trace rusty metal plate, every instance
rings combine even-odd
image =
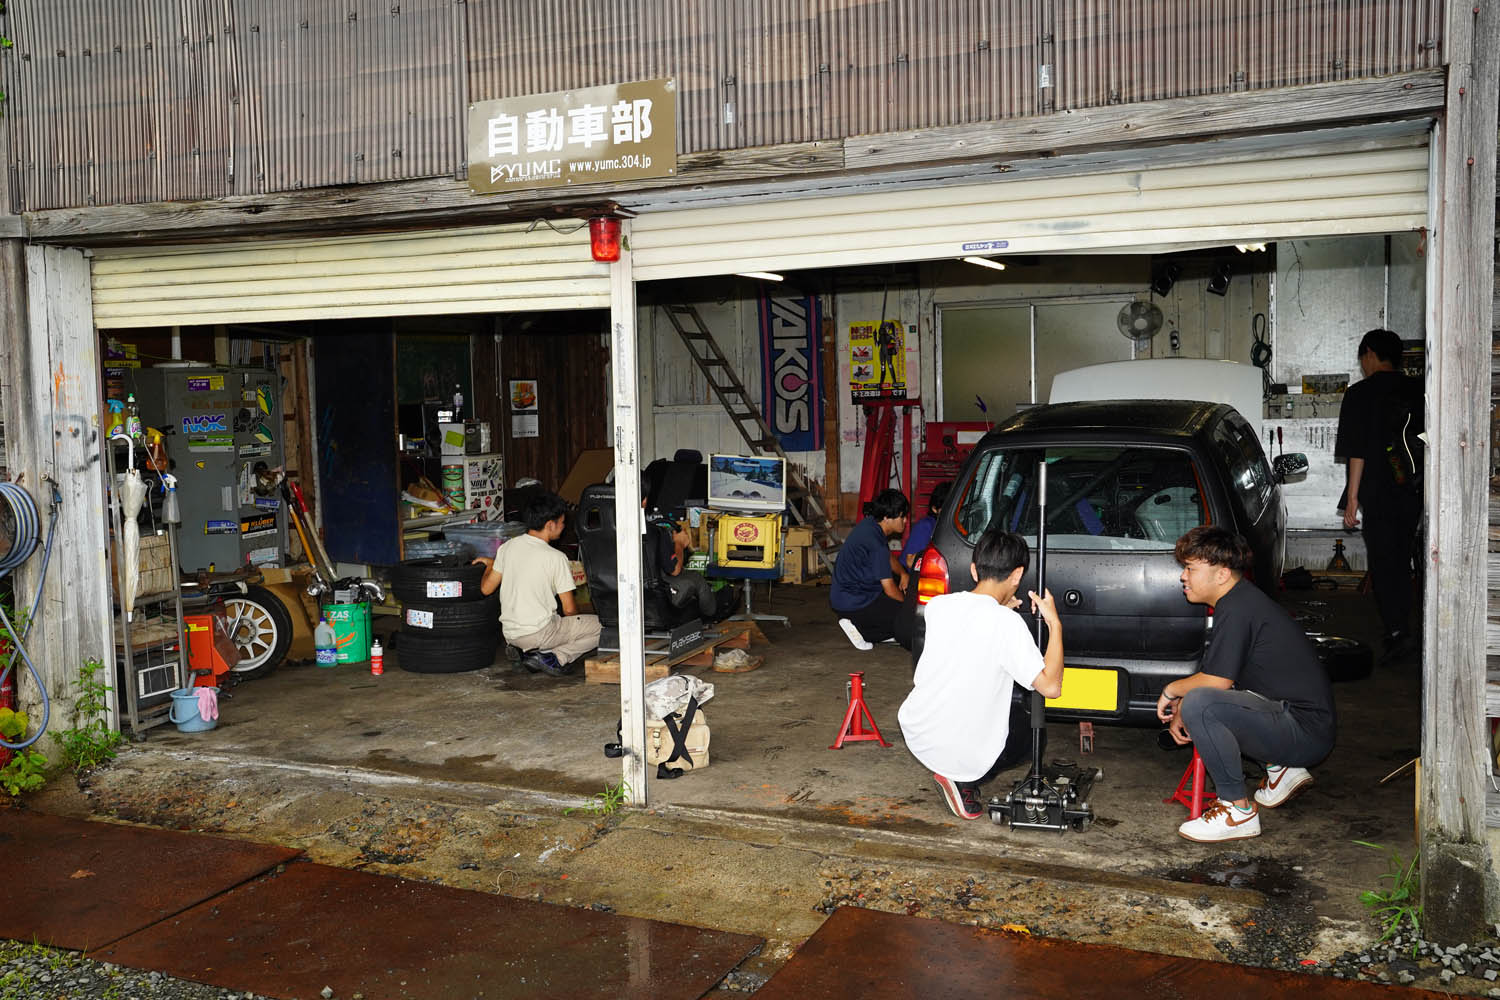
[[[0,912],[0,937],[80,950],[93,950],[208,899],[301,854],[298,850],[185,833],[63,818],[14,809],[0,810],[0,854],[6,869],[25,889],[12,894]]]
[[[983,998],[1055,998],[1069,1000],[1118,1000],[1125,997],[1212,997],[1216,1000],[1267,1000],[1278,997],[1360,1000],[1391,997],[1391,986],[1126,950],[1110,946],[1032,937],[847,906],[838,910],[756,994],[758,1000],[847,1000]],[[1401,1000],[1437,1000],[1445,995],[1424,990],[1401,988]]]
[[[439,997],[502,998],[582,997],[692,1000],[701,996],[761,942],[756,938],[300,862],[115,943],[91,957],[261,995],[316,998],[327,986],[335,997],[363,996],[367,1000],[432,1000]]]

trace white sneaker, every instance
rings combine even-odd
[[[873,649],[873,644],[865,640],[852,621],[846,618],[842,618],[837,622],[856,649],[867,651]]]
[[[1230,803],[1220,799],[1208,806],[1198,819],[1185,822],[1179,826],[1178,832],[1183,838],[1200,843],[1209,843],[1250,838],[1261,834],[1258,811],[1253,805],[1248,813],[1242,812]]]
[[[1278,769],[1273,765],[1267,765],[1267,775],[1261,782],[1254,794],[1254,799],[1259,805],[1269,808],[1275,808],[1285,803],[1313,783],[1315,778],[1306,769],[1297,767],[1283,767]]]

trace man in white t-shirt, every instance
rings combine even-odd
[[[897,714],[908,750],[932,772],[948,806],[959,819],[975,819],[983,814],[978,786],[1030,754],[1030,727],[1024,699],[1012,711],[1015,684],[1053,699],[1060,694],[1063,669],[1061,628],[1052,594],[1029,592],[1032,610],[1042,615],[1048,626],[1047,651],[1040,653],[1024,620],[1013,610],[1021,606],[1017,591],[1030,559],[1027,543],[1020,535],[994,528],[985,532],[976,544],[970,570],[976,585],[971,591],[935,596],[925,608],[925,644],[914,675],[914,687]]]
[[[575,661],[597,646],[601,630],[598,616],[578,614],[571,569],[564,554],[552,545],[564,531],[567,503],[550,492],[530,499],[522,515],[529,531],[502,544],[493,558],[480,557],[474,561],[486,565],[480,591],[487,595],[500,588],[500,621],[506,641],[523,651],[522,665],[535,672],[539,671],[558,676],[572,672]]]

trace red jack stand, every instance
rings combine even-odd
[[[1195,820],[1200,817],[1203,811],[1204,792],[1206,781],[1205,766],[1195,746],[1193,756],[1172,796],[1163,800],[1164,803],[1179,802],[1189,809],[1188,820]]]
[[[840,733],[835,742],[829,749],[840,749],[845,742],[866,741],[875,741],[886,748],[891,745],[883,739],[863,697],[863,672],[852,672],[847,686],[849,699],[849,704],[841,725]],[[869,728],[868,732],[864,727],[864,722],[868,718]]]

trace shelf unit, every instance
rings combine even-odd
[[[186,663],[187,648],[183,633],[184,616],[178,574],[179,560],[175,525],[165,525],[166,572],[141,572],[141,592],[135,596],[133,613],[128,617],[118,603],[115,608],[114,645],[116,667],[115,686],[119,703],[121,724],[137,734],[170,721],[171,691],[189,686],[191,676]],[[110,490],[109,505],[116,597],[123,592],[124,560],[118,555],[124,524],[118,486],[124,474],[118,470],[117,450],[125,453],[126,445],[112,438],[104,449]],[[160,544],[147,542],[148,536],[142,538],[142,554]],[[126,471],[134,467],[132,445]]]

